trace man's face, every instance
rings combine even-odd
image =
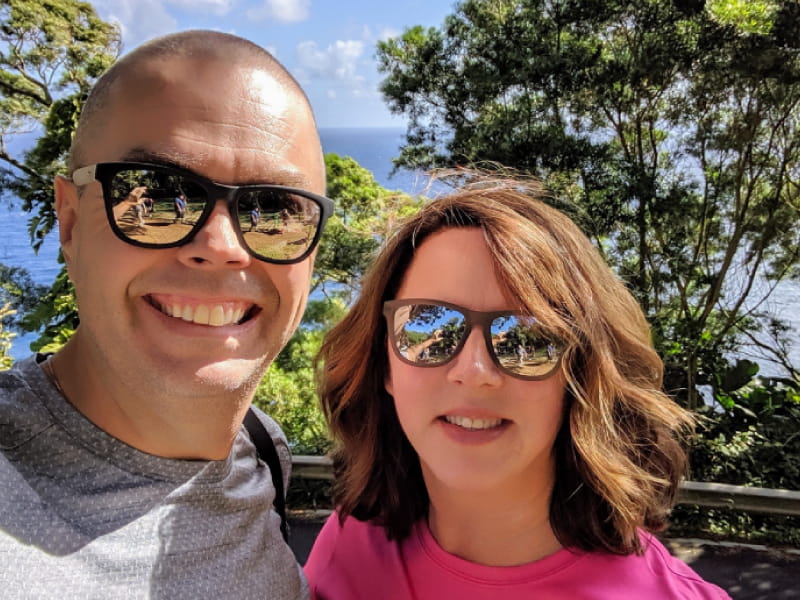
[[[99,373],[101,391],[120,388],[146,398],[204,397],[252,389],[299,323],[307,296],[314,257],[292,265],[272,265],[253,258],[241,247],[225,204],[219,201],[209,221],[190,243],[178,248],[146,249],[129,245],[114,236],[105,217],[100,183],[92,182],[72,202],[59,200],[63,249],[77,294],[81,323],[75,340],[89,372]],[[269,183],[289,185],[324,194],[324,169],[317,135],[310,112],[301,98],[262,70],[183,58],[146,63],[119,81],[88,142],[83,144],[83,166],[99,162],[138,160],[177,165],[224,184]],[[75,207],[73,222],[67,213],[70,205]]]

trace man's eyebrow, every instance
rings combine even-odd
[[[202,178],[210,179],[191,166],[193,162],[197,162],[197,157],[192,158],[178,154],[161,152],[140,148],[134,148],[123,154],[121,161],[141,162],[170,167],[186,171]],[[291,169],[277,169],[270,172],[269,180],[262,179],[251,181],[237,182],[236,185],[261,184],[269,184],[308,189],[309,181],[303,174]]]

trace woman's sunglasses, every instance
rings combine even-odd
[[[318,242],[325,224],[334,207],[330,199],[303,190],[277,185],[223,185],[181,169],[154,164],[127,162],[112,162],[92,165],[75,170],[71,180],[78,186],[86,185],[96,180],[101,182],[105,207],[110,227],[119,239],[136,246],[148,248],[169,248],[187,244],[206,223],[218,200],[225,199],[240,242],[252,256],[265,262],[283,264],[299,262],[310,254]]]
[[[384,315],[387,321],[389,341],[397,357],[404,362],[418,367],[437,367],[447,364],[460,352],[473,327],[479,327],[483,331],[487,350],[496,365],[504,372],[515,377],[528,380],[540,380],[548,378],[557,370],[566,345],[545,330],[535,317],[512,311],[475,311],[454,304],[428,299],[402,299],[386,301],[384,305]]]

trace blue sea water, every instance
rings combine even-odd
[[[350,156],[374,175],[378,183],[387,188],[413,193],[420,193],[427,185],[427,178],[422,175],[406,171],[393,172],[392,159],[397,156],[404,137],[404,130],[400,128],[323,128],[320,132],[324,153],[332,152],[345,156]],[[28,213],[0,201],[0,263],[27,268],[36,283],[49,284],[61,268],[57,261],[58,251],[57,235],[54,231],[45,240],[39,254],[34,254],[31,248],[27,231]],[[800,333],[800,284],[788,283],[778,288],[770,300],[773,311],[791,324],[793,331]],[[37,334],[17,335],[10,352],[17,360],[29,354],[29,344],[36,339]],[[800,365],[800,341],[794,345],[793,365]],[[762,363],[762,374],[773,375],[778,373],[775,368]]]

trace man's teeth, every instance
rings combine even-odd
[[[445,421],[454,425],[470,430],[481,430],[496,427],[502,423],[502,419],[473,419],[468,417],[456,416],[451,416],[449,415],[444,417]]]
[[[226,307],[218,304],[209,306],[205,305],[198,305],[194,306],[186,305],[165,305],[161,307],[162,312],[170,316],[182,319],[186,321],[204,325],[217,326],[223,326],[240,322],[244,316],[246,311],[244,308],[238,308]]]

